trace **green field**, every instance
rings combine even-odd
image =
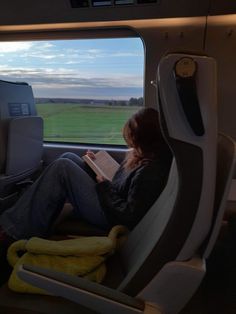
[[[110,106],[106,105],[102,106],[90,106],[81,104],[65,103],[44,103],[36,105],[38,113],[38,115],[42,116],[44,120],[44,140],[49,141],[81,143],[108,144],[125,144],[122,135],[122,128],[125,122],[133,113],[137,111],[140,107],[128,106]]]

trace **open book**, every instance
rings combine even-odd
[[[115,173],[118,169],[120,165],[105,151],[100,151],[96,153],[95,154],[95,159],[91,159],[87,154],[82,157],[84,160],[91,168],[96,174],[105,178],[111,181]]]

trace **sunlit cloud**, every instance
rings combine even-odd
[[[114,53],[109,56],[113,57],[142,57],[143,55],[141,53],[137,52],[116,52],[118,53]]]
[[[74,50],[72,55],[71,53],[70,55],[69,50],[66,55],[71,57],[69,58],[71,59],[72,58],[89,59],[111,58],[127,58],[142,57],[143,55],[142,53],[138,52],[128,52],[124,51],[116,52],[111,53],[111,52],[104,50],[93,49],[90,49],[86,50],[82,50],[84,51],[78,50]]]
[[[22,81],[23,80],[31,85],[32,85],[34,92],[37,97],[43,97],[50,94],[50,97],[58,97],[58,95],[64,93],[64,97],[81,97],[81,89],[84,90],[90,91],[87,98],[91,98],[91,89],[98,91],[103,91],[103,98],[110,97],[112,96],[108,96],[110,91],[119,90],[138,89],[140,98],[142,87],[143,81],[143,77],[136,75],[117,75],[101,77],[89,77],[81,76],[76,70],[60,68],[55,71],[55,69],[21,69],[22,68],[15,69],[5,68],[1,67],[1,77],[7,77],[7,80],[18,81],[16,80]],[[82,97],[85,97],[84,92]]]
[[[38,45],[38,43],[36,44],[42,48],[40,49],[45,49],[54,47],[56,46],[51,43],[52,42],[47,42],[41,43],[41,41]]]
[[[65,57],[65,55],[60,53],[51,53],[49,52],[45,53],[47,52],[42,53],[41,51],[37,51],[35,52],[27,52],[23,54],[22,54],[21,58],[33,58],[46,59],[63,58]]]
[[[33,45],[33,43],[31,42],[0,42],[0,53],[9,53],[23,51],[31,49],[31,48]]]
[[[68,65],[76,64],[80,64],[84,61],[66,61],[65,64]]]

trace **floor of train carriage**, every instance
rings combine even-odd
[[[182,314],[236,314],[236,215],[229,219],[228,224],[223,230],[211,255],[207,262],[207,273],[197,292],[190,301],[181,313]]]

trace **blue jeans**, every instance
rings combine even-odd
[[[26,192],[21,197],[14,206],[4,212],[0,217],[0,225],[5,232],[10,236],[16,239],[29,238],[33,236],[45,237],[50,234],[53,223],[60,213],[64,205],[66,199],[73,205],[76,216],[90,223],[103,228],[108,228],[108,223],[100,205],[95,186],[96,182],[91,176],[88,169],[82,159],[73,153],[66,153],[49,165],[42,174]]]

